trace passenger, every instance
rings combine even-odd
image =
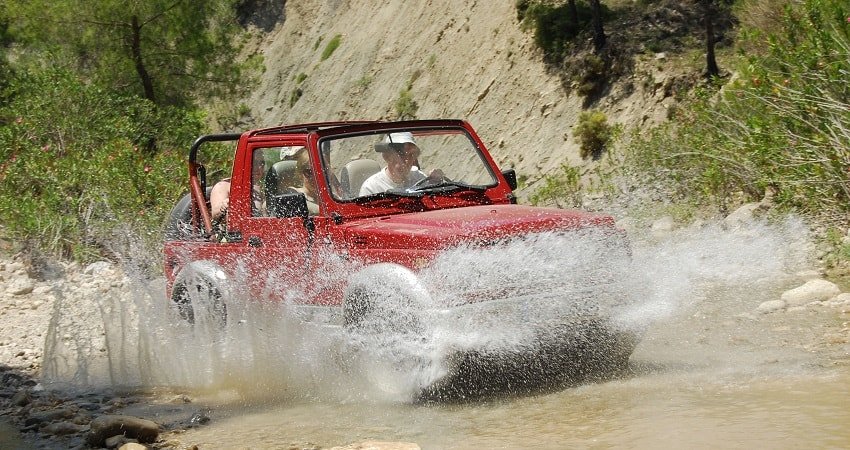
[[[217,225],[223,226],[226,221],[226,216],[229,204],[229,197],[231,185],[231,179],[227,178],[220,181],[214,185],[210,193],[210,198],[211,216],[214,226]],[[265,163],[262,151],[255,151],[252,163],[252,214],[255,216],[265,216],[265,198],[261,184],[263,178],[265,173]]]
[[[296,156],[297,165],[296,166],[296,171],[302,183],[302,187],[294,187],[295,190],[305,195],[307,202],[308,210],[310,215],[315,215],[319,213],[318,201],[318,190],[316,184],[316,180],[310,165],[309,153],[303,148]]]
[[[376,151],[380,152],[387,165],[384,169],[367,178],[363,183],[360,189],[359,195],[364,196],[387,191],[393,189],[403,189],[408,188],[426,178],[434,178],[438,179],[442,177],[442,171],[438,170],[433,171],[431,175],[427,176],[417,168],[413,169],[418,163],[421,152],[413,137],[412,133],[408,132],[389,133],[381,143],[375,145]]]

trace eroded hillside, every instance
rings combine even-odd
[[[577,167],[593,163],[581,158],[572,130],[583,107],[583,98],[566,90],[558,76],[549,71],[529,32],[521,30],[513,2],[432,0],[375,2],[368,0],[290,0],[285,3],[284,19],[254,42],[250,50],[263,55],[266,70],[247,103],[251,111],[243,117],[246,126],[260,126],[309,121],[397,118],[396,102],[405,89],[417,106],[416,118],[464,118],[474,125],[500,165],[514,168],[528,179],[525,194],[534,190],[536,181],[566,163]],[[639,57],[639,75],[623,77],[594,107],[605,112],[610,123],[623,125],[625,130],[662,121],[671,102],[668,73],[673,60],[650,54]],[[326,49],[336,35],[340,44],[328,57]]]

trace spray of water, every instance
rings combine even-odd
[[[97,308],[79,308],[77,298],[58,297],[45,352],[45,375],[53,381],[87,385],[169,386],[210,391],[234,391],[249,399],[324,398],[346,401],[408,401],[424,388],[449,376],[458,361],[452,355],[474,352],[491,356],[529,354],[538,359],[553,356],[546,339],[569,339],[593,346],[572,329],[601,316],[612,329],[636,333],[702,301],[717,285],[778,286],[791,274],[806,267],[809,250],[805,228],[799,221],[789,220],[780,224],[760,223],[734,229],[711,225],[696,229],[684,229],[661,238],[650,237],[633,240],[631,255],[615,252],[601,233],[544,234],[520,241],[496,243],[488,247],[460,247],[445,252],[413,279],[401,272],[394,279],[367,274],[331,258],[316,282],[329,282],[340,275],[366,286],[371,282],[382,300],[394,305],[382,333],[366,326],[352,328],[343,326],[340,317],[308,322],[298,305],[304,287],[278,283],[270,270],[268,288],[283,291],[284,302],[248,298],[236,288],[227,305],[227,321],[222,329],[213,319],[216,310],[206,310],[203,301],[195,303],[194,324],[185,321],[164,297],[163,281],[131,273],[124,288],[91,294]],[[422,314],[422,302],[439,306]],[[82,315],[67,314],[71,311],[87,311]],[[540,330],[561,330],[550,335]],[[256,276],[243,271],[240,277]]]

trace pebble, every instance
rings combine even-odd
[[[786,306],[786,302],[783,300],[772,300],[761,303],[757,308],[757,312],[764,314],[775,312],[784,309]]]

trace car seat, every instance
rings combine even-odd
[[[286,192],[291,187],[297,187],[301,185],[300,179],[298,178],[296,168],[297,164],[295,160],[285,160],[274,163],[267,173],[265,181],[267,196],[277,195]]]
[[[361,186],[365,180],[374,174],[380,171],[381,167],[379,163],[371,159],[365,158],[349,161],[343,168],[341,172],[340,181],[344,195],[348,198],[353,198],[358,196],[360,191]]]

